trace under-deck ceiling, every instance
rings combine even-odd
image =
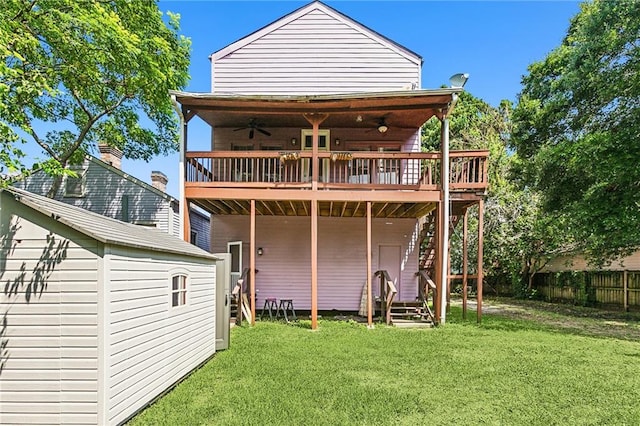
[[[373,202],[372,207],[372,218],[417,218],[429,214],[436,206],[435,202],[419,203]],[[256,200],[256,214],[274,216],[310,216],[310,201],[291,201],[287,200],[271,201]],[[324,217],[366,217],[366,202],[340,201],[318,202],[318,215]],[[191,201],[196,205],[215,215],[250,215],[250,200],[212,200],[197,199]]]

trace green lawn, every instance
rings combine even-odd
[[[219,353],[207,364],[152,406],[133,419],[132,425],[222,424],[273,425],[345,425],[360,424],[452,425],[463,424],[604,425],[640,425],[640,340],[585,336],[579,332],[510,317],[486,314],[478,327],[473,320],[462,322],[459,310],[454,310],[446,326],[424,330],[397,329],[380,325],[373,330],[352,322],[321,321],[319,331],[309,331],[307,321],[292,325],[263,322],[253,327],[237,327],[232,330],[230,349]]]

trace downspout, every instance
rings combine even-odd
[[[450,169],[449,142],[449,122],[448,115],[453,109],[458,99],[458,94],[453,92],[452,100],[447,109],[443,112],[441,138],[442,164],[443,165],[441,174],[443,195],[442,196],[444,223],[443,222],[442,239],[440,249],[442,251],[441,262],[441,286],[442,290],[440,296],[440,324],[445,324],[446,318],[446,309],[447,297],[449,289],[449,241],[450,207],[449,179]]]
[[[180,123],[179,140],[179,194],[180,205],[179,214],[179,236],[184,236],[185,225],[184,220],[184,215],[182,209],[186,208],[185,191],[185,156],[184,137],[185,119],[175,95],[171,95],[171,100],[175,110],[178,115]]]
[[[444,222],[442,232],[442,239],[440,243],[441,257],[441,274],[440,315],[440,324],[445,324],[446,318],[446,307],[448,288],[448,278],[449,238],[449,202],[450,198],[449,191],[449,120],[445,112],[443,116],[441,135],[442,167],[441,177],[443,212]]]

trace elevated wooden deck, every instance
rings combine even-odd
[[[250,211],[250,200],[258,200],[256,204],[257,213],[261,215],[309,216],[311,199],[318,199],[320,216],[365,217],[367,201],[374,202],[372,216],[386,218],[421,217],[434,210],[434,203],[440,200],[440,169],[441,153],[335,151],[318,153],[315,159],[310,151],[274,152],[270,151],[187,152],[185,192],[188,199],[214,214],[233,215],[247,215]],[[468,202],[483,195],[487,187],[488,151],[453,151],[450,156],[450,188],[454,202]],[[311,182],[313,167],[318,169],[318,183]]]

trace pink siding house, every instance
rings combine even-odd
[[[422,57],[320,2],[313,2],[211,54],[211,93],[172,92],[183,121],[182,156],[182,198],[212,213],[211,251],[232,253],[236,280],[246,270],[246,297],[254,321],[266,298],[292,299],[296,309],[309,311],[315,329],[319,310],[364,311],[370,323],[376,309],[388,310],[375,302],[393,295],[395,301],[414,302],[422,297],[425,289],[435,286],[435,321],[444,322],[442,305],[447,281],[448,216],[463,215],[467,207],[482,202],[487,183],[485,151],[448,152],[448,119],[463,85],[439,89],[420,89]],[[434,115],[442,122],[442,151],[431,153],[420,152],[420,127]],[[188,123],[196,115],[211,126],[211,151],[189,151]],[[189,236],[188,217],[184,217],[184,236]],[[378,276],[387,276],[381,286]]]

